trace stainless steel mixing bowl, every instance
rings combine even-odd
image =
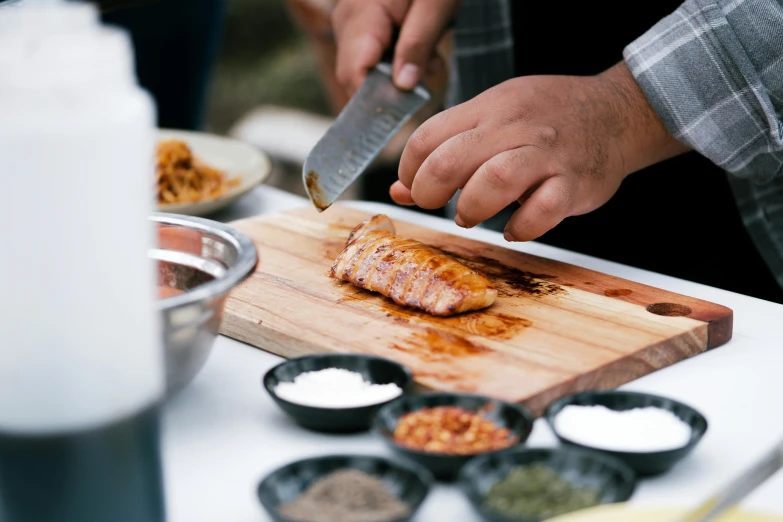
[[[160,298],[157,303],[161,315],[164,336],[167,391],[169,397],[182,389],[202,370],[212,349],[219,330],[226,298],[230,291],[252,273],[258,259],[256,248],[247,236],[224,224],[207,219],[167,213],[153,213],[151,219],[157,224],[158,247],[150,250],[149,256],[157,261],[159,293],[174,294]]]

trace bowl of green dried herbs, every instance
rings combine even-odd
[[[474,458],[461,469],[458,479],[458,484],[478,513],[486,520],[492,522],[540,522],[556,516],[602,504],[609,504],[628,500],[635,490],[637,478],[635,471],[622,461],[599,452],[568,448],[520,448],[497,454],[490,454]]]

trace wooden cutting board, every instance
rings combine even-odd
[[[499,288],[498,300],[488,309],[451,318],[439,318],[394,304],[391,300],[332,279],[326,274],[352,228],[371,215],[339,204],[320,214],[310,207],[289,212],[246,219],[231,223],[255,242],[260,258],[256,271],[232,292],[227,300],[220,333],[287,358],[316,353],[353,352],[383,356],[409,366],[418,384],[427,389],[479,393],[524,404],[538,416],[550,402],[564,395],[585,390],[613,388],[724,343],[731,339],[733,312],[726,307],[575,266],[395,220],[398,234],[425,242],[463,259],[465,263],[489,276]]]

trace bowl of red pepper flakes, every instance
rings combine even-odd
[[[534,420],[532,413],[523,406],[481,395],[464,393],[435,392],[403,396],[390,402],[378,410],[373,420],[373,432],[381,436],[392,450],[399,455],[426,467],[436,479],[443,481],[454,481],[461,468],[475,456],[502,452],[524,444],[532,431]]]

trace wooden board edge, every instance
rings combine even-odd
[[[658,371],[672,364],[659,361],[659,351],[662,344],[675,342],[692,334],[694,332],[684,332],[678,336],[648,346],[638,352],[596,367],[581,375],[575,375],[564,380],[553,384],[529,397],[516,400],[506,399],[524,406],[537,418],[541,417],[549,405],[563,397],[583,391],[612,389]],[[314,354],[324,353],[324,346],[313,343],[274,327],[260,327],[261,323],[240,315],[226,314],[219,328],[219,333],[259,350],[287,359]],[[683,342],[681,350],[689,347],[681,356],[676,358],[675,363],[691,358],[709,350],[707,344]],[[414,380],[414,388],[418,392],[439,391]],[[629,363],[634,366],[634,379],[627,379]],[[325,351],[331,353],[342,353],[342,350],[330,348]],[[708,326],[704,325],[699,328],[707,330]],[[383,355],[375,354],[389,358],[389,354]],[[353,353],[349,350],[345,353]]]
[[[655,365],[649,361],[655,358],[655,352],[660,349],[661,343],[654,343],[643,350],[623,359],[613,361],[605,365],[595,368],[589,372],[579,375],[555,385],[530,398],[518,402],[530,410],[536,418],[542,416],[549,405],[562,398],[581,391],[610,390],[618,387],[671,366],[670,364]],[[623,365],[628,365],[630,359],[635,365],[644,370],[635,372],[637,376],[630,380],[622,377],[623,372],[615,371],[612,367]],[[707,351],[707,347],[703,346],[680,358],[675,362],[680,362],[699,355]],[[680,337],[689,335],[687,333],[683,333]],[[671,338],[668,343],[677,339]]]
[[[727,308],[728,312],[727,314],[716,318],[708,322],[708,335],[707,350],[712,349],[720,346],[730,341],[733,335],[733,311]]]

